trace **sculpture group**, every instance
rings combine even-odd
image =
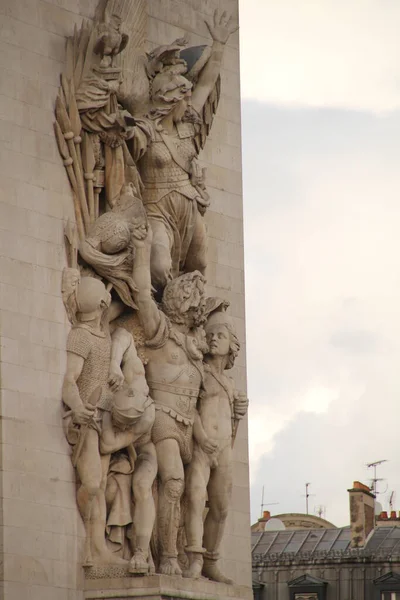
[[[239,421],[245,415],[248,402],[226,374],[239,352],[239,342],[225,300],[205,297],[207,238],[204,217],[209,202],[204,173],[196,160],[205,143],[219,99],[221,62],[225,43],[236,27],[226,13],[216,13],[207,25],[214,43],[209,47],[188,47],[185,38],[144,54],[138,46],[138,32],[131,36],[127,27],[133,0],[116,3],[110,0],[99,7],[95,23],[85,24],[67,42],[67,60],[56,105],[55,134],[71,185],[75,211],[75,224],[66,224],[65,236],[69,267],[63,273],[63,299],[72,327],[67,340],[67,367],[62,392],[64,429],[77,475],[77,502],[86,530],[84,566],[98,568],[118,566],[134,574],[158,573],[228,582],[217,565],[232,489],[232,449]]]

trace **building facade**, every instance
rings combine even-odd
[[[255,600],[400,600],[400,536],[399,519],[393,514],[388,518],[371,519],[371,508],[374,504],[374,497],[366,486],[355,482],[353,488],[349,490],[350,498],[350,526],[339,528],[323,528],[252,531],[253,591]]]

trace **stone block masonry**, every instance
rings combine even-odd
[[[66,343],[70,327],[61,296],[62,269],[67,266],[64,242],[64,223],[75,218],[70,185],[58,151],[53,129],[55,100],[66,59],[65,50],[66,39],[86,18],[90,23],[96,15],[98,0],[1,0],[0,5],[0,345],[1,406],[0,459],[1,550],[0,596],[7,600],[83,600],[85,583],[83,570],[85,529],[76,505],[76,479],[62,425],[61,391],[66,365]],[[207,294],[227,299],[241,346],[232,374],[239,391],[246,392],[243,243],[238,32],[228,39],[221,70],[222,94],[211,133],[199,160],[206,169],[211,205],[205,217],[209,237],[207,260]],[[240,424],[233,454],[234,480],[231,506],[221,551],[221,569],[239,585],[250,586],[251,576],[247,438],[247,425],[244,419]],[[190,45],[211,44],[210,36],[204,22],[222,4],[217,0],[147,0],[146,46],[148,51],[188,34]],[[223,8],[237,16],[237,0],[227,0]]]

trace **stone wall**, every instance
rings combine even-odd
[[[98,0],[0,0],[0,320],[1,362],[1,490],[3,569],[0,579],[5,600],[74,600],[82,597],[83,575],[78,563],[81,559],[83,528],[76,506],[74,475],[61,425],[60,394],[65,362],[65,343],[69,327],[61,299],[61,272],[65,264],[63,241],[63,222],[74,214],[69,186],[53,135],[53,108],[65,56],[65,39],[83,19],[93,17]],[[229,299],[243,348],[233,371],[238,387],[246,389],[245,359],[244,290],[242,212],[238,33],[228,43],[222,76],[222,100],[204,156],[212,198],[212,208],[207,219],[210,237],[208,281],[209,292]],[[224,567],[237,583],[251,585],[247,428],[243,422],[239,429],[235,453],[235,488],[224,547]],[[193,44],[210,42],[203,20],[220,3],[216,0],[148,0],[148,47],[180,37],[187,31]],[[231,0],[226,6],[237,13],[237,0]]]

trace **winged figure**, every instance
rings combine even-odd
[[[167,282],[182,273],[197,270],[204,274],[206,267],[207,240],[204,215],[210,203],[205,184],[205,171],[198,163],[198,156],[206,141],[220,97],[220,71],[225,44],[238,25],[224,12],[218,12],[206,23],[212,39],[212,46],[187,47],[188,42],[185,37],[145,53],[146,21],[146,2],[142,0],[102,0],[94,23],[85,22],[67,42],[67,63],[56,105],[55,131],[60,152],[72,186],[77,226],[81,248],[88,246],[82,243],[93,230],[93,224],[105,211],[119,211],[120,199],[128,186],[144,208],[142,225],[153,229],[151,267],[153,288],[161,294]],[[126,282],[118,287],[111,277],[116,291],[126,290]],[[122,294],[124,305],[135,305]],[[127,286],[134,290],[134,281]],[[97,275],[105,277],[104,270]],[[132,246],[127,243],[125,252]]]
[[[80,506],[87,530],[87,565],[117,563],[124,569],[123,560],[110,560],[108,542],[117,543],[113,533],[105,540],[105,517],[108,510],[107,526],[118,528],[118,552],[123,550],[128,537],[133,545],[130,572],[144,575],[153,569],[148,547],[155,515],[151,494],[157,460],[164,478],[158,492],[158,572],[169,575],[182,573],[176,556],[181,496],[184,490],[183,466],[190,459],[194,409],[203,376],[202,358],[205,351],[205,336],[200,326],[206,313],[219,308],[221,300],[204,301],[207,238],[204,216],[210,202],[205,183],[205,171],[197,160],[206,142],[220,98],[220,72],[225,45],[238,25],[224,12],[218,12],[206,23],[212,39],[212,45],[189,47],[186,37],[146,52],[147,0],[100,0],[94,21],[85,23],[67,40],[66,65],[56,103],[54,128],[58,146],[71,186],[76,226],[69,222],[64,232],[69,267],[63,274],[62,298],[74,330],[68,341],[70,358],[63,398],[80,436],[73,454],[85,495],[86,475],[100,459],[102,477],[108,468],[106,456],[134,444],[125,427],[133,425],[125,409],[135,409],[130,399],[134,394],[111,398],[112,383],[122,383],[128,371],[134,380],[142,381],[156,403],[152,442],[146,430],[140,438],[151,450],[152,471],[142,479],[142,466],[150,463],[132,447],[131,463],[111,466],[106,507],[104,490],[94,486],[97,510],[92,500]],[[111,343],[109,326],[114,329],[118,315],[124,330],[134,331],[133,321],[137,316],[147,348],[147,387],[142,364],[137,372],[128,362],[129,347],[133,353],[131,335],[126,345]],[[85,393],[82,401],[79,385],[90,381],[103,390],[112,404]],[[108,451],[99,446],[101,426],[113,441]],[[116,480],[128,476],[122,489],[125,505],[116,496]],[[125,445],[115,445],[115,427],[124,440]],[[133,538],[123,529],[133,522]],[[214,551],[207,558],[209,566],[217,558]],[[215,568],[206,575],[215,579],[219,576]],[[201,574],[193,566],[189,576]],[[133,493],[135,508],[131,516]]]

